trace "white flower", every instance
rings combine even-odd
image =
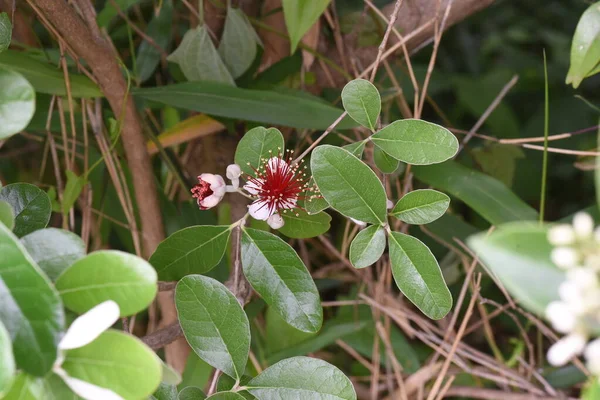
[[[578,254],[574,249],[566,247],[557,247],[552,250],[551,255],[551,259],[553,263],[562,268],[570,268],[575,266],[578,262]]]
[[[564,365],[575,356],[581,353],[585,346],[587,340],[585,336],[578,333],[573,333],[564,337],[551,346],[547,354],[547,358],[551,365],[556,366],[560,366]]]
[[[110,390],[70,376],[67,373],[62,367],[65,357],[64,351],[82,347],[92,342],[118,320],[120,313],[119,306],[114,301],[109,300],[94,307],[87,312],[76,319],[71,325],[64,336],[58,344],[59,353],[53,369],[54,373],[62,378],[66,385],[76,394],[86,400],[124,400],[121,396]]]
[[[575,327],[577,320],[575,314],[566,303],[559,301],[552,301],[547,307],[545,311],[546,317],[551,323],[555,330],[561,333],[570,333]]]
[[[560,284],[558,289],[559,295],[563,301],[567,304],[572,312],[577,314],[581,314],[585,313],[586,309],[586,304],[583,291],[576,283],[569,280],[566,280]]]
[[[591,373],[596,375],[600,375],[600,339],[596,339],[590,342],[589,342],[584,351],[584,355],[587,362],[587,366]]]
[[[279,229],[284,226],[285,222],[283,218],[278,214],[274,214],[267,219],[267,223],[271,228],[276,230]]]
[[[575,284],[580,288],[585,289],[590,289],[598,286],[598,277],[595,271],[588,268],[571,268],[566,273],[567,279]]]
[[[587,238],[591,236],[593,232],[594,228],[594,222],[590,215],[584,212],[579,212],[574,216],[573,223],[573,228],[577,237],[582,238]]]
[[[556,246],[561,246],[573,244],[575,240],[575,233],[573,229],[570,225],[566,224],[561,224],[553,227],[549,229],[548,234],[548,239],[550,243]]]
[[[192,197],[196,198],[198,206],[203,210],[206,210],[216,206],[223,198],[226,192],[226,185],[224,179],[219,175],[204,173],[198,176],[199,183],[191,189]]]

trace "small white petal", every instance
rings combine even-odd
[[[551,261],[559,267],[564,268],[568,268],[572,267],[576,265],[578,261],[578,257],[577,252],[573,249],[565,247],[557,247],[552,250],[551,255]]]
[[[94,307],[84,314],[75,319],[60,342],[58,348],[62,350],[74,349],[85,346],[93,341],[102,333],[112,326],[118,320],[120,313],[118,304],[112,300],[108,300]]]
[[[217,176],[218,175],[207,173],[203,173],[197,177],[198,179],[206,182],[210,184],[210,185],[218,183]]]
[[[562,224],[552,227],[548,232],[548,239],[550,243],[556,246],[568,245],[572,244],[575,240],[575,233],[573,229],[570,225],[566,224]]]
[[[277,172],[277,168],[281,171],[288,169],[289,167],[288,163],[282,159],[278,157],[271,157],[268,161],[267,165],[270,170],[274,172]]]
[[[600,227],[599,227],[595,229],[594,234],[594,239],[595,237],[596,242],[600,242]]]
[[[349,218],[357,225],[363,227],[367,225],[367,223],[353,218]]]
[[[264,182],[264,180],[260,179],[256,179],[257,182],[251,181],[245,184],[243,188],[249,193],[253,195],[257,195],[260,192],[261,186]]]
[[[267,223],[271,228],[276,230],[279,229],[284,226],[285,222],[283,218],[278,214],[274,214],[267,219]]]
[[[588,268],[572,268],[567,271],[566,275],[568,280],[572,282],[580,288],[586,289],[594,287],[598,285],[598,278],[596,272]]]
[[[587,304],[584,299],[582,289],[574,282],[568,280],[560,283],[558,290],[560,298],[568,305],[572,313],[581,314],[585,313]]]
[[[596,339],[588,343],[584,352],[585,357],[589,360],[592,359],[600,359],[600,339]]]
[[[223,197],[221,194],[221,196],[214,194],[200,201],[199,202],[200,206],[204,208],[205,209],[209,209],[219,204]]]
[[[231,186],[228,185],[227,187],[227,191],[231,192],[233,191],[237,191],[238,187],[239,189],[239,185],[240,179],[238,178],[235,178],[231,179]]]
[[[297,204],[297,198],[286,198],[281,204],[281,208],[286,209],[291,209],[296,208]]]
[[[227,191],[227,187],[226,185],[224,186],[219,186],[212,189],[212,187],[211,185],[211,190],[213,190],[213,195],[215,195],[222,198]]]
[[[390,200],[388,198],[386,205],[386,207],[388,210],[393,208],[394,207],[394,203]]]
[[[555,330],[561,333],[570,333],[575,327],[577,319],[575,314],[569,307],[566,303],[558,301],[553,301],[546,307],[545,314],[547,318],[551,323]]]
[[[548,351],[547,358],[551,365],[556,366],[560,366],[564,365],[575,356],[582,352],[586,343],[586,338],[582,335],[574,333],[564,337],[555,343]]]
[[[124,400],[121,396],[109,389],[104,388],[79,379],[71,377],[63,369],[58,369],[54,372],[60,376],[68,387],[76,394],[86,400]]]
[[[267,220],[274,212],[274,210],[272,211],[266,202],[260,201],[256,201],[248,206],[250,215],[254,218],[258,220]]]
[[[198,177],[198,178],[210,184],[210,189],[214,192],[226,186],[226,184],[222,176],[216,174],[204,173]]]
[[[231,180],[239,178],[241,174],[241,169],[239,165],[235,164],[231,164],[227,167],[226,172],[226,177]]]
[[[594,228],[594,221],[590,215],[584,212],[579,212],[574,216],[573,223],[573,227],[576,235],[581,238],[586,238],[592,235]]]

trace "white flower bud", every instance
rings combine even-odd
[[[561,246],[573,244],[575,240],[575,233],[573,229],[570,225],[566,224],[561,224],[553,227],[549,229],[548,234],[548,239],[550,243],[556,246]]]
[[[560,366],[564,365],[575,356],[582,352],[586,343],[586,337],[577,333],[573,333],[561,339],[551,346],[547,354],[547,358],[550,364],[554,366]]]
[[[387,208],[388,210],[394,208],[394,203],[390,200],[388,199],[386,204],[387,206]]]
[[[279,229],[284,226],[285,222],[283,218],[278,214],[273,214],[267,219],[267,223],[271,228],[276,230]]]
[[[241,169],[239,165],[235,164],[231,164],[227,167],[226,172],[226,177],[231,180],[240,178],[241,173]]]
[[[570,268],[576,266],[578,261],[578,257],[577,252],[573,249],[566,247],[557,247],[552,250],[551,255],[551,259],[553,263],[562,268]]]
[[[559,295],[564,302],[568,305],[572,313],[580,315],[586,312],[587,305],[583,296],[582,288],[581,288],[574,282],[567,280],[560,284],[558,289]]]
[[[546,318],[549,320],[555,330],[559,332],[564,334],[569,333],[575,328],[576,322],[576,316],[569,307],[566,303],[559,301],[552,301],[547,307],[545,311]]]
[[[585,289],[589,289],[598,286],[598,279],[597,274],[594,270],[587,268],[574,268],[567,271],[566,275],[568,280],[574,283],[578,288]]]
[[[587,362],[587,366],[591,373],[595,375],[600,375],[600,339],[596,339],[590,342],[589,342],[584,351],[584,354]]]
[[[579,212],[574,216],[573,223],[573,227],[576,235],[580,238],[587,238],[592,235],[594,228],[594,222],[591,216],[584,212]]]

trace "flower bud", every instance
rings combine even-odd
[[[227,167],[226,172],[226,177],[231,180],[237,179],[240,177],[241,173],[241,169],[239,165],[235,164],[231,164]]]
[[[557,341],[549,350],[547,356],[549,362],[554,366],[561,366],[565,364],[575,356],[582,352],[586,343],[586,337],[577,333],[573,333]]]
[[[205,173],[198,176],[199,183],[191,189],[192,197],[197,199],[197,204],[201,210],[206,210],[216,206],[222,199],[226,191],[226,185],[224,179],[219,175]]]
[[[276,230],[279,229],[284,226],[285,222],[282,217],[278,214],[273,214],[267,219],[267,223],[271,228]]]

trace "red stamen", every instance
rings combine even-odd
[[[197,203],[201,210],[205,210],[208,208],[203,207],[200,202],[213,194],[213,192],[210,187],[210,183],[203,180],[199,179],[199,183],[195,185],[195,186],[191,188],[192,197],[197,199]]]

